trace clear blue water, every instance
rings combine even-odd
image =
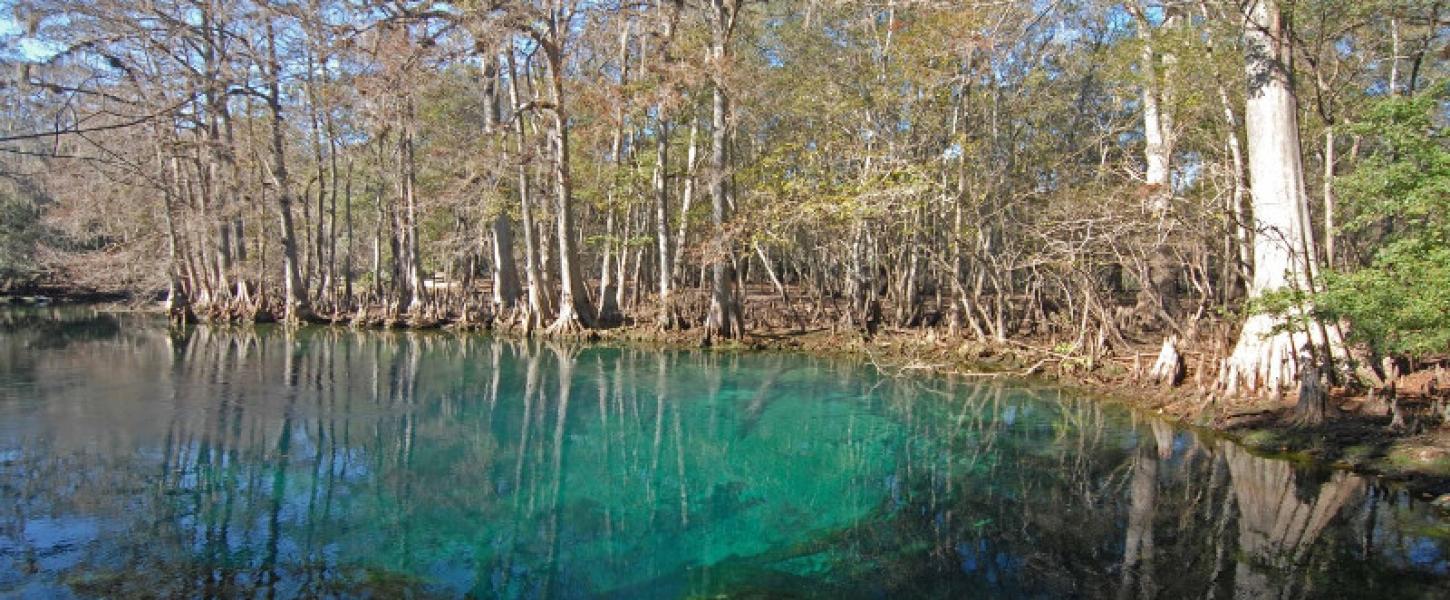
[[[850,597],[1447,597],[1450,589],[1450,525],[1404,494],[1352,474],[1297,468],[1072,394],[1008,383],[887,378],[864,366],[792,355],[682,352],[508,341],[472,334],[202,328],[175,333],[146,318],[50,309],[0,312],[0,597],[494,597],[515,598]]]

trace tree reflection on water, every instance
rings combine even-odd
[[[197,328],[180,333],[103,315],[55,313],[38,320],[0,320],[0,488],[8,501],[0,515],[0,594],[135,596],[461,595],[518,597],[746,595],[867,596],[1311,597],[1320,595],[1433,597],[1447,583],[1446,527],[1402,494],[1351,474],[1308,471],[1055,390],[934,380],[888,380],[852,364],[786,355],[643,351],[412,332]]]

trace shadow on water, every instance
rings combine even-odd
[[[1401,493],[1347,473],[1304,470],[1079,397],[1006,385],[884,379],[851,364],[796,357],[584,347],[412,332],[197,328],[180,337],[142,323],[99,319],[0,315],[0,496],[11,500],[0,511],[0,595],[71,596],[618,597],[1102,597],[1107,598],[1438,597],[1450,576],[1448,527]]]

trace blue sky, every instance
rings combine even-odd
[[[23,29],[17,18],[17,10],[13,0],[0,0],[0,58],[10,60],[41,61],[53,55],[55,51],[36,39],[21,36]]]

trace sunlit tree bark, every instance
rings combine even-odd
[[[712,101],[711,126],[711,158],[709,179],[715,240],[710,252],[711,276],[710,304],[706,322],[707,336],[729,339],[744,336],[744,322],[735,287],[736,281],[730,237],[726,229],[729,220],[730,208],[731,178],[729,156],[729,93],[726,87],[725,74],[730,58],[729,46],[739,8],[739,0],[712,0],[710,10],[711,44],[710,48]]]
[[[1276,0],[1251,0],[1245,7],[1244,34],[1249,91],[1245,115],[1254,225],[1254,275],[1250,285],[1250,298],[1286,289],[1311,290],[1315,253],[1309,218],[1297,118],[1297,102],[1293,86],[1291,43],[1287,23]],[[1304,347],[1315,343],[1331,349],[1339,346],[1337,339],[1325,339],[1317,327],[1299,335],[1297,341],[1293,330],[1283,330],[1284,318],[1263,313],[1251,315],[1244,324],[1239,340],[1227,362],[1223,384],[1230,393],[1266,390],[1276,393],[1296,381],[1300,372],[1299,355]]]
[[[281,87],[281,65],[278,57],[277,38],[272,18],[266,16],[267,48],[267,103],[271,118],[271,160],[269,180],[276,198],[282,242],[284,291],[284,318],[292,323],[300,320],[308,310],[306,291],[300,277],[295,229],[292,210],[293,190],[287,169],[285,139],[286,127],[283,111]]]
[[[557,317],[547,330],[552,334],[569,333],[595,324],[595,312],[583,280],[576,241],[577,232],[574,221],[572,172],[571,173],[569,133],[570,123],[566,107],[565,72],[565,40],[572,26],[564,9],[551,9],[547,20],[548,34],[535,36],[548,63],[549,79],[552,106],[548,112],[552,119],[551,139],[554,153],[553,161],[560,291]]]

